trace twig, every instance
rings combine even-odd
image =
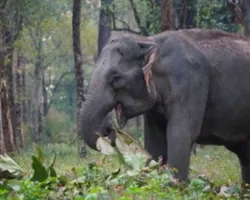
[[[137,11],[136,6],[133,0],[129,0],[133,11],[136,22],[141,32],[144,36],[148,36],[149,35],[145,28],[141,25],[141,23],[139,15]]]
[[[140,35],[142,33],[137,31],[132,30],[128,24],[129,23],[127,23],[124,21],[120,19],[115,16],[114,12],[110,11],[110,15],[112,16],[113,27],[112,30],[117,31],[126,31],[131,33]],[[123,26],[126,26],[122,28],[117,28],[116,24],[116,20],[117,20],[123,24]]]
[[[114,29],[114,28],[111,30],[118,31],[125,31],[135,34],[140,34],[140,32],[137,32],[132,30],[128,28],[118,28]]]
[[[54,99],[53,98],[58,88],[60,83],[65,76],[71,74],[75,72],[73,71],[68,71],[70,72],[65,72],[61,75],[56,84],[52,92],[52,96],[50,101],[47,107],[46,113],[44,114],[45,116],[48,112],[51,106],[54,101]]]

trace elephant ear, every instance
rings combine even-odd
[[[155,59],[156,57],[156,53],[157,49],[156,47],[156,43],[147,41],[141,41],[143,42],[138,42],[141,48],[141,54],[144,58],[144,67],[142,69],[143,72],[146,85],[149,92],[150,94],[151,92],[150,88],[150,84],[152,77],[152,70],[151,70]]]

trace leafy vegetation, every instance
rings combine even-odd
[[[130,200],[158,199],[230,199],[250,198],[249,193],[243,193],[240,187],[239,172],[237,172],[238,167],[238,163],[235,156],[222,148],[218,147],[208,147],[204,149],[199,149],[197,156],[193,156],[191,160],[191,172],[190,183],[186,185],[178,185],[170,186],[169,184],[172,179],[172,173],[165,167],[160,167],[156,164],[145,167],[145,162],[137,156],[124,156],[124,164],[120,162],[117,156],[102,156],[98,153],[92,151],[88,158],[80,160],[74,147],[62,144],[44,145],[42,148],[44,152],[37,146],[28,149],[13,157],[14,160],[5,156],[1,156],[0,169],[7,165],[16,170],[9,172],[13,175],[12,179],[2,179],[0,183],[0,199],[22,199],[27,200],[58,199],[87,200],[104,199]],[[57,155],[55,160],[54,152]]]
[[[231,23],[232,17],[228,11],[228,9],[225,5],[225,1],[215,0],[209,1],[209,2],[205,0],[198,0],[199,3],[198,3],[196,7],[197,11],[195,18],[196,19],[197,27],[200,28],[213,29],[211,28],[219,29],[230,32],[236,32],[240,30],[241,26],[238,24]]]

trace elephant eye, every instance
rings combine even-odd
[[[110,83],[110,84],[113,89],[117,89],[121,87],[122,87],[123,81],[123,80],[120,74],[116,73],[115,73],[111,76]]]
[[[112,74],[111,83],[116,83],[114,82],[120,81],[118,80],[122,77],[118,74],[114,74],[113,76]]]
[[[113,75],[112,78],[111,82],[116,82],[120,79],[120,75],[116,74],[117,75]]]
[[[124,55],[120,48],[117,48],[117,52],[122,56],[124,56]]]

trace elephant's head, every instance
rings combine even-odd
[[[156,91],[153,83],[151,79],[152,75],[151,69],[156,53],[156,44],[148,39],[139,40],[133,36],[125,35],[110,39],[103,49],[96,63],[96,67],[92,74],[86,99],[81,112],[81,125],[80,130],[84,140],[90,147],[96,149],[96,141],[98,137],[96,131],[108,113],[114,108],[117,115],[117,120],[121,128],[123,127],[128,119],[139,115],[153,107],[156,101]]]

